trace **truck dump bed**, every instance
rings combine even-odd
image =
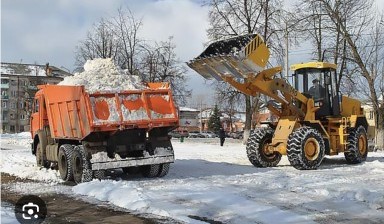
[[[48,85],[39,86],[40,90],[45,95],[45,104],[52,138],[71,139],[83,139],[93,132],[111,132],[119,130],[138,128],[145,129],[149,129],[157,127],[173,127],[178,125],[178,115],[173,101],[171,92],[166,83],[149,83],[148,89],[140,90],[130,90],[113,93],[109,92],[87,93],[83,86],[70,86]]]

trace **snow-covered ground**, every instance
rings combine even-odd
[[[17,224],[19,223],[16,219],[14,211],[14,206],[8,203],[1,202],[1,218],[0,220],[2,224]]]
[[[220,147],[218,139],[208,142],[202,139],[186,139],[184,143],[173,141],[176,161],[171,167],[169,174],[163,178],[148,179],[139,177],[110,179],[101,181],[97,180],[72,187],[61,185],[58,173],[52,170],[40,169],[35,166],[35,159],[31,154],[27,144],[26,136],[20,135],[2,135],[1,146],[12,150],[1,150],[1,171],[25,178],[40,180],[42,186],[80,197],[94,198],[109,203],[114,206],[125,208],[135,213],[169,217],[187,223],[198,223],[202,220],[209,220],[220,221],[227,223],[307,223],[318,222],[327,223],[332,222],[351,223],[380,223],[384,222],[384,152],[370,152],[366,162],[356,165],[347,165],[342,155],[326,158],[318,170],[302,171],[294,169],[284,156],[278,167],[262,169],[253,167],[246,157],[245,146],[238,142],[228,140],[224,147]]]

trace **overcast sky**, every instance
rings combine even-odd
[[[143,24],[140,36],[148,40],[159,41],[166,40],[169,36],[173,36],[176,47],[176,52],[181,61],[185,62],[195,57],[203,51],[203,44],[207,42],[206,30],[208,26],[208,8],[201,5],[199,0],[84,0],[1,0],[1,62],[44,64],[48,62],[52,65],[72,71],[74,67],[74,52],[77,44],[84,39],[88,30],[103,17],[111,17],[115,15],[118,8],[128,6],[137,18],[142,18]],[[188,71],[189,80],[188,85],[194,91],[194,95],[200,95],[206,98],[212,93],[208,86],[204,85],[204,80],[196,72]],[[301,59],[305,58],[305,52],[299,52]],[[380,6],[384,5],[384,0],[377,0]]]

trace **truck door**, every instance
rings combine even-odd
[[[30,122],[32,134],[34,136],[38,130],[42,129],[42,127],[40,127],[41,121],[40,115],[39,113],[40,101],[41,97],[40,96],[36,98],[35,98],[32,105],[32,112]]]

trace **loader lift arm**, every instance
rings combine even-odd
[[[189,66],[207,79],[213,78],[219,81],[223,81],[228,83],[244,94],[251,96],[255,96],[260,93],[269,97],[281,104],[281,109],[269,103],[267,107],[270,111],[278,116],[295,116],[302,120],[314,120],[315,112],[318,108],[314,107],[313,99],[307,97],[298,91],[288,83],[285,79],[276,77],[276,74],[281,72],[282,68],[280,66],[263,70],[269,58],[269,51],[261,37],[257,34],[252,35],[246,35],[226,40],[213,43],[198,57],[188,63]]]

